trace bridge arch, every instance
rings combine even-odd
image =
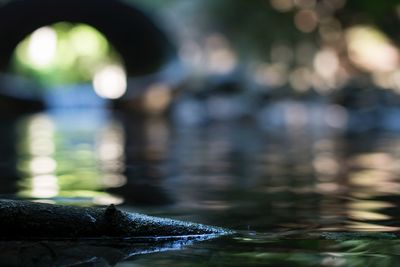
[[[8,0],[0,4],[0,71],[7,70],[14,50],[19,43],[27,36],[37,29],[41,27],[63,21],[75,23],[85,23],[95,28],[105,36],[120,54],[124,61],[127,74],[131,76],[148,74],[155,71],[175,53],[173,47],[166,36],[147,15],[132,5],[120,0]]]

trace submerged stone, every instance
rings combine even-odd
[[[216,236],[228,234],[233,232],[217,227],[169,219],[154,217],[136,213],[132,213],[118,210],[113,204],[106,208],[90,208],[66,206],[31,202],[27,201],[5,200],[0,200],[0,236],[6,239],[23,239],[42,238],[46,239],[69,238],[125,238],[148,237],[167,239],[172,239],[177,237],[200,236]]]

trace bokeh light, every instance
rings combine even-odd
[[[296,27],[301,31],[305,33],[309,33],[315,30],[318,24],[318,16],[314,11],[310,9],[311,10],[302,10],[298,11],[294,18],[294,22]]]
[[[349,58],[354,64],[363,69],[370,72],[385,72],[392,71],[398,67],[399,61],[399,51],[383,33],[375,28],[368,26],[364,26],[360,25],[349,28],[346,32],[346,41],[348,48]]]
[[[93,86],[96,93],[101,97],[111,99],[115,99],[119,98],[125,94],[127,87],[127,77],[125,72],[123,68],[119,66],[115,65],[111,65],[99,70],[94,76],[93,81]]]
[[[271,6],[277,10],[281,12],[287,12],[292,10],[294,6],[293,0],[270,0]]]
[[[79,23],[75,24],[66,22],[60,22],[55,24],[39,28],[26,38],[16,47],[12,62],[12,71],[17,74],[37,81],[48,88],[63,85],[86,83],[92,82],[98,95],[105,98],[115,99],[120,97],[125,93],[127,80],[123,62],[118,53],[104,35],[94,28],[88,25]]]
[[[55,58],[57,46],[57,35],[55,31],[50,27],[43,27],[33,32],[30,38],[28,48],[28,61],[30,64],[39,68],[44,68],[48,67],[52,63]]]

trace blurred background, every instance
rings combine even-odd
[[[101,105],[100,98],[114,101],[104,101],[110,106],[148,114],[167,114],[175,120],[188,124],[199,124],[214,120],[225,120],[247,118],[255,119],[264,127],[290,121],[284,114],[283,110],[295,108],[303,110],[289,115],[304,117],[293,120],[300,124],[306,121],[312,108],[321,109],[319,120],[311,120],[313,124],[324,123],[335,128],[342,128],[354,132],[360,132],[378,129],[398,130],[396,118],[398,93],[400,86],[398,37],[396,32],[399,9],[397,1],[382,3],[359,1],[348,3],[344,0],[320,1],[314,0],[252,1],[248,3],[225,1],[151,1],[129,0],[130,4],[142,11],[161,32],[151,33],[144,20],[142,32],[121,30],[124,24],[127,29],[133,20],[112,20],[106,28],[101,22],[104,11],[94,12],[93,18],[87,19],[84,14],[67,21],[57,21],[68,15],[48,19],[53,23],[32,30],[17,42],[9,54],[3,57],[3,95],[17,98],[30,97],[47,107],[66,105],[68,96],[78,86],[79,95],[88,94],[84,99],[74,97],[70,105],[79,106]],[[131,39],[140,39],[143,35],[158,34],[166,37],[152,40],[161,44],[145,48],[131,47],[148,54],[148,58],[140,59],[133,53],[127,53]],[[132,70],[132,62],[138,60],[136,68],[144,71]],[[125,43],[115,37],[117,33],[126,38]],[[9,80],[15,80],[11,90],[7,85]],[[92,22],[95,26],[75,21],[79,20]],[[168,50],[168,56],[163,55],[157,50]],[[44,8],[41,14],[58,7]],[[148,67],[151,60],[154,66]]]
[[[0,60],[0,135],[1,197],[81,205],[123,204],[126,209],[262,233],[304,229],[320,231],[398,231],[400,193],[400,37],[398,29],[400,12],[400,1],[292,0],[255,0],[249,1],[215,0],[146,0],[65,2],[63,11],[44,0],[0,1],[0,20],[0,48],[4,48]],[[120,7],[133,13],[116,12]],[[10,34],[19,29],[27,34]],[[37,11],[28,8],[32,2]]]

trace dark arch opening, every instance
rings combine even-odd
[[[38,28],[58,22],[65,21],[76,23],[85,23],[97,29],[105,36],[121,55],[124,60],[127,74],[132,76],[148,74],[155,71],[167,60],[173,55],[174,51],[171,44],[166,36],[154,23],[150,18],[133,6],[124,2],[116,0],[10,0],[0,6],[0,71],[4,71],[8,68],[14,49],[24,38]]]

